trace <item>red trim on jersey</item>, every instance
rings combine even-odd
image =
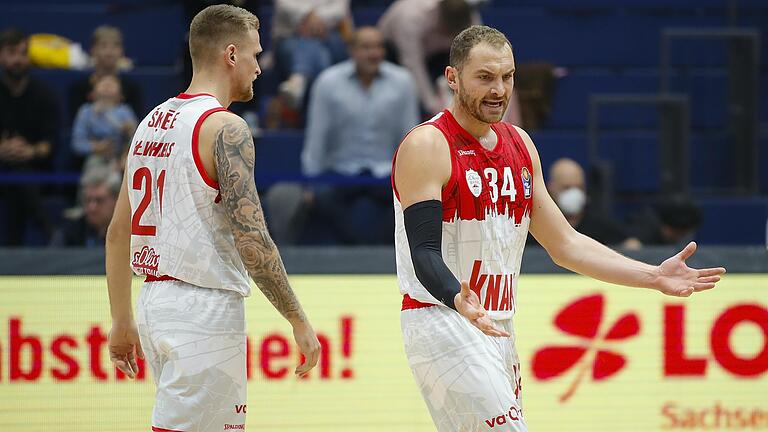
[[[396,186],[395,179],[395,165],[397,156],[399,149],[399,145],[398,147],[395,151],[392,161],[391,174],[391,185],[394,193],[397,200],[400,201],[400,198],[399,193]]]
[[[201,160],[199,152],[199,132],[203,122],[210,115],[216,112],[227,111],[227,109],[223,107],[217,107],[205,111],[199,118],[194,126],[192,138],[192,148],[191,148],[195,164],[204,182],[213,189],[219,189],[219,183],[210,178]]]
[[[400,201],[400,197],[395,182],[395,165],[397,156],[400,146],[413,131],[418,128],[425,125],[430,125],[442,133],[446,139],[446,144],[448,147],[450,153],[450,141],[448,136],[443,130],[439,128],[435,121],[427,121],[412,128],[403,138],[395,151],[392,161],[391,176],[391,186],[398,201]],[[451,167],[451,174],[447,184],[442,189],[443,191],[450,190],[456,186],[456,182],[453,175],[454,167],[453,158],[452,158]],[[444,111],[449,113],[448,109]]]
[[[404,294],[402,303],[401,310],[402,311],[413,309],[418,309],[431,307],[438,306],[430,303],[424,303],[419,301],[412,298],[407,294]]]
[[[185,431],[166,429],[153,426],[151,427],[153,432],[183,432]]]
[[[180,93],[180,94],[176,96],[176,98],[181,99],[191,99],[196,97],[205,96],[209,96],[214,97],[214,96],[208,93],[198,93],[194,94]]]
[[[176,278],[171,276],[166,275],[160,276],[146,275],[145,282],[149,282],[168,281],[178,281],[180,280]]]

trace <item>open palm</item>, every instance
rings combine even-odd
[[[720,275],[726,272],[725,268],[720,267],[703,269],[695,269],[688,267],[685,261],[693,255],[697,248],[696,242],[690,242],[686,247],[677,254],[667,259],[658,267],[659,273],[658,272],[657,288],[663,293],[670,296],[687,297],[693,293],[710,289],[715,287],[716,282],[720,281]]]
[[[497,337],[509,337],[509,333],[502,330],[497,329],[494,325],[492,320],[481,304],[479,298],[475,292],[469,289],[467,281],[461,281],[461,291],[455,295],[454,303],[458,312],[470,321],[470,323],[487,335]]]

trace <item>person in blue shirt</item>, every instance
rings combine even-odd
[[[330,229],[333,241],[345,244],[376,243],[391,243],[393,216],[391,189],[388,182],[394,151],[407,132],[419,122],[418,97],[411,75],[405,68],[384,61],[385,53],[383,38],[379,30],[373,27],[362,27],[355,32],[350,44],[350,59],[330,67],[320,74],[311,89],[304,146],[301,157],[302,173],[308,177],[335,175],[341,180],[330,184],[314,183],[311,188],[300,191],[293,187],[294,206],[286,187],[277,187],[268,198],[272,205],[272,228],[278,241],[289,244],[302,234],[304,218],[314,226]],[[362,221],[356,216],[361,213],[375,216],[375,220]]]
[[[120,81],[116,75],[106,75],[99,78],[94,85],[93,93],[94,101],[81,106],[78,112],[73,126],[72,139],[72,148],[79,161],[79,165],[86,161],[86,168],[91,165],[113,164],[117,166],[122,166],[122,162],[129,141],[136,128],[136,118],[134,113],[128,105],[122,102],[122,95]]]

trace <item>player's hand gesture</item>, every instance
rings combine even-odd
[[[137,328],[135,322],[131,321],[130,323],[124,324],[114,323],[109,333],[108,344],[110,359],[114,365],[131,379],[135,378],[139,370],[136,357],[144,359],[144,354],[141,347]]]
[[[726,272],[725,268],[720,267],[703,269],[694,269],[687,266],[685,261],[696,251],[697,246],[695,242],[690,242],[684,249],[677,254],[669,258],[657,267],[657,280],[655,285],[658,290],[667,295],[682,297],[688,297],[694,292],[704,291],[715,287],[716,282],[720,281],[720,275]]]
[[[307,375],[310,370],[316,366],[319,358],[321,347],[314,330],[310,324],[304,320],[293,325],[293,332],[294,338],[305,361],[295,369],[295,374],[301,377]]]
[[[461,281],[461,291],[454,296],[454,303],[458,312],[470,321],[470,323],[487,335],[497,337],[507,337],[511,336],[507,332],[497,329],[494,325],[491,319],[483,307],[481,306],[479,298],[476,293],[469,289],[469,284],[465,281]]]

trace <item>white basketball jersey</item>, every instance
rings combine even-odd
[[[203,120],[212,113],[225,110],[213,96],[205,94],[193,95],[181,94],[154,108],[140,123],[131,143],[126,164],[126,172],[131,210],[131,265],[134,272],[153,278],[170,277],[201,287],[232,290],[246,296],[250,295],[250,279],[237,250],[219,195],[219,185],[208,176],[202,164],[198,150],[198,133]]]
[[[459,125],[449,111],[445,110],[426,123],[439,129],[446,137],[451,155],[452,171],[451,178],[442,191],[442,258],[447,266],[459,281],[466,280],[492,319],[510,319],[517,307],[517,286],[523,252],[530,222],[533,186],[533,168],[531,159],[523,140],[512,125],[501,122],[491,125],[498,138],[498,145],[492,150],[487,150],[470,134]],[[403,210],[395,189],[395,238],[397,274],[401,293],[420,303],[440,304],[418,280],[413,265],[403,219]]]

